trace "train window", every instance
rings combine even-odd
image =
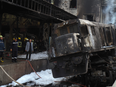
[[[93,15],[87,15],[87,20],[91,21],[95,21],[93,19]]]
[[[99,28],[100,35],[102,40],[102,45],[105,46],[105,45],[104,38],[105,40],[104,35],[103,28]]]
[[[92,35],[96,35],[94,26],[91,26],[92,34]]]
[[[83,19],[89,20],[90,21],[94,21],[94,16],[93,15],[89,15],[85,14],[84,16],[83,14]]]
[[[82,37],[89,35],[88,34],[87,26],[81,26],[81,33]]]
[[[60,1],[61,0],[54,0],[54,3],[57,7],[59,5]]]
[[[106,27],[106,34],[107,42],[110,46],[112,41],[112,36],[110,27]]]
[[[66,26],[62,27],[60,29],[60,35],[63,35],[68,33],[67,28]]]
[[[70,0],[70,8],[76,8],[77,7],[77,3],[76,0]]]
[[[78,25],[76,24],[71,25],[69,27],[70,33],[78,33]]]

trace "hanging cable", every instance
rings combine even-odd
[[[21,84],[13,79],[2,67],[1,65],[0,67],[7,76],[12,80],[18,84],[24,87],[29,87],[31,86],[26,86],[22,84]],[[56,82],[67,82],[78,85],[85,87],[87,87],[87,86],[77,83],[69,81],[53,81]],[[39,77],[39,78],[43,78],[39,76],[32,66],[30,62],[31,61],[26,60],[29,64],[33,70]]]

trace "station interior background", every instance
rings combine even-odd
[[[2,24],[1,28],[2,26],[1,34],[3,35],[6,48],[6,51],[9,51],[10,49],[10,45],[13,40],[14,37],[17,37],[18,40],[20,36],[21,39],[20,39],[22,43],[22,47],[21,52],[24,52],[25,51],[25,47],[26,39],[29,39],[30,38],[36,42],[37,44],[38,51],[42,51],[46,50],[45,45],[44,47],[43,34],[43,30],[40,22],[35,20],[22,17],[17,17],[17,16],[5,13],[2,15]]]

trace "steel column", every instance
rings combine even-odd
[[[3,6],[2,8],[2,2],[0,2],[0,33],[1,35],[2,25],[2,17],[3,13],[2,10]]]
[[[2,14],[4,13],[0,12],[0,33],[1,35],[2,25]]]

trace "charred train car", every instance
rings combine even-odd
[[[53,62],[54,66],[52,70],[53,72],[53,76],[56,77],[62,77],[66,76],[75,75],[80,76],[86,78],[86,81],[82,81],[86,83],[86,84],[93,80],[100,79],[99,81],[104,83],[104,84],[111,85],[116,77],[115,69],[116,71],[115,64],[115,41],[115,26],[111,24],[105,24],[101,23],[93,22],[86,20],[81,19],[77,20],[76,19],[74,20],[69,20],[59,24],[57,24],[54,26],[54,30],[52,32],[52,40],[50,44],[49,43],[50,47],[49,53],[50,57],[50,61]],[[96,83],[92,83],[90,84],[94,84]],[[95,86],[90,86],[93,87]]]

